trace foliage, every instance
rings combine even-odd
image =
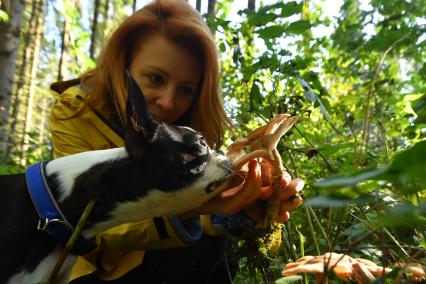
[[[425,261],[426,193],[425,166],[426,148],[425,89],[425,33],[424,18],[426,1],[418,1],[413,5],[407,1],[371,1],[366,5],[360,2],[347,0],[342,3],[339,17],[333,18],[325,15],[325,6],[319,1],[302,2],[286,1],[260,7],[256,12],[245,10],[239,11],[242,21],[236,22],[223,18],[209,19],[210,26],[214,27],[223,59],[222,83],[226,108],[240,132],[230,134],[230,140],[244,135],[277,113],[286,112],[300,117],[296,130],[281,143],[282,157],[291,175],[303,178],[307,184],[304,191],[306,201],[304,207],[294,212],[283,237],[286,241],[281,252],[274,256],[269,268],[274,275],[279,275],[282,265],[274,270],[272,263],[277,260],[282,264],[304,255],[336,251],[364,257],[393,267],[396,261],[418,261]],[[256,268],[256,282],[271,281],[264,263]],[[334,29],[330,36],[315,36],[316,32],[327,27]],[[303,250],[298,240],[301,236],[307,240]],[[261,45],[254,47],[252,38]]]
[[[8,13],[0,9],[0,22],[7,22],[9,19],[9,15],[7,14]]]

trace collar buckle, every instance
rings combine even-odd
[[[62,220],[60,219],[52,218],[54,219],[42,218],[40,219],[39,220],[37,226],[37,230],[42,231],[48,231],[48,228],[51,223],[59,223],[63,225],[68,226],[68,224]]]

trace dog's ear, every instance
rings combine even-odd
[[[128,94],[126,107],[127,117],[127,126],[125,142],[126,148],[131,155],[140,157],[143,154],[144,148],[154,135],[158,124],[151,116],[148,112],[147,107],[147,103],[143,94],[137,83],[135,81],[128,70],[126,70],[126,75],[128,82]]]
[[[135,80],[133,78],[128,70],[126,70],[126,74],[128,81],[129,86],[126,109],[128,122],[128,127],[130,127],[136,132],[142,132],[147,139],[151,138],[157,126],[157,124],[152,118],[147,109],[147,103],[143,94]]]

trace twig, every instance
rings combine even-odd
[[[410,34],[408,34],[400,38],[391,44],[384,53],[381,58],[379,63],[376,67],[372,80],[367,92],[367,97],[365,105],[364,116],[363,133],[361,143],[359,150],[358,161],[359,161],[357,164],[363,160],[364,150],[367,146],[369,122],[370,110],[370,106],[372,94],[375,88],[375,84],[380,70],[388,53],[396,46],[396,44],[408,37]]]
[[[328,250],[331,251],[332,251],[332,248],[331,243],[325,231],[318,218],[316,214],[312,208],[311,206],[307,205],[307,206],[315,221],[318,225],[319,230],[320,228],[321,233],[323,236],[327,244]]]
[[[78,237],[93,207],[96,202],[97,198],[92,198],[89,202],[84,210],[82,215],[79,220],[71,236],[61,254],[55,266],[50,274],[48,281],[49,284],[53,284],[56,283],[56,279],[59,272],[63,264],[71,249]]]
[[[306,216],[307,214],[307,219],[309,227],[310,233],[311,233],[314,244],[316,251],[317,255],[320,255],[320,251],[318,243],[316,238],[316,234],[314,230],[314,229],[310,215],[309,209],[308,208],[306,204],[307,203],[303,203],[303,206],[305,210]]]
[[[297,131],[308,143],[312,148],[316,150],[318,154],[324,161],[326,165],[328,170],[332,173],[336,173],[337,172],[331,165],[328,161],[327,159],[313,144],[300,130],[297,126],[294,126],[294,127]]]

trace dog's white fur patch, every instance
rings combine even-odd
[[[220,165],[227,157],[221,155],[217,156],[211,153],[204,174],[195,183],[191,184],[187,187],[171,192],[166,192],[154,189],[147,195],[137,200],[121,203],[113,210],[109,219],[99,223],[83,233],[85,237],[89,238],[104,231],[109,228],[128,222],[145,220],[155,217],[160,217],[178,213],[197,207],[219,193],[218,190],[208,193],[204,190],[211,182],[223,179],[229,172]]]
[[[85,172],[90,168],[97,164],[107,161],[110,161],[124,158],[128,156],[128,154],[124,147],[120,148],[117,148],[84,152],[73,155],[55,159],[48,163],[46,167],[46,174],[49,176],[56,173],[59,182],[59,186],[58,190],[60,195],[57,201],[61,202],[70,195],[75,181],[76,177]]]
[[[14,284],[21,283],[25,284],[40,283],[48,283],[48,279],[50,274],[59,258],[59,257],[62,252],[61,248],[57,247],[54,251],[47,256],[41,261],[33,272],[29,273],[21,272],[16,274],[9,279],[7,283],[10,284]],[[67,283],[70,275],[72,266],[75,262],[76,256],[69,254],[65,260],[63,264],[56,280],[55,284]]]

